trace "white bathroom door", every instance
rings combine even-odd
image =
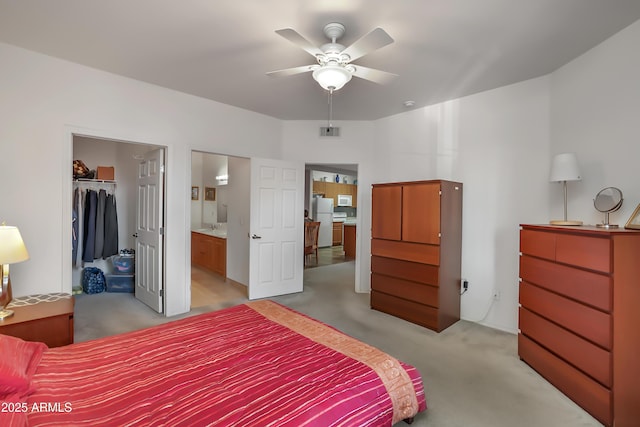
[[[159,313],[163,312],[163,270],[164,186],[164,149],[156,149],[145,154],[138,167],[138,194],[136,224],[135,285],[135,297]]]
[[[276,160],[251,158],[250,211],[250,260],[249,299],[263,298],[303,291],[303,264],[304,240],[303,231],[304,213],[303,208],[304,186],[304,168],[302,164]]]

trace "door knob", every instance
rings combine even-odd
[[[252,234],[251,237],[253,239],[261,239],[261,236],[255,235],[257,234]]]
[[[132,235],[134,238],[138,238],[138,233],[135,233]]]

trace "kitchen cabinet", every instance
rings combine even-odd
[[[322,181],[313,181],[312,188],[313,195],[314,194],[318,194],[325,195],[326,191],[326,182]]]
[[[341,222],[333,222],[333,224],[332,245],[335,246],[342,245],[343,243],[343,223]]]
[[[344,224],[344,238],[343,245],[345,254],[345,258],[352,259],[356,257],[356,224]]]
[[[332,198],[334,201],[334,206],[337,206],[337,196],[340,194],[345,194],[352,195],[352,207],[357,207],[357,185],[331,182],[327,181],[313,181],[312,188],[313,194],[322,194],[326,198]]]
[[[371,307],[440,332],[460,319],[460,294],[462,219],[462,183],[434,180],[383,184],[374,184],[372,189],[371,292]]]
[[[640,353],[640,311],[638,307],[638,289],[640,241],[640,232],[621,229],[604,229],[590,226],[568,227],[541,225],[522,225],[520,233],[520,269],[518,353],[521,359],[606,426],[636,426],[640,416],[640,368],[637,358]]]
[[[191,233],[192,238],[191,242],[192,246],[192,264],[214,272],[226,278],[226,239],[196,232]]]

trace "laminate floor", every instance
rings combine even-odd
[[[241,299],[247,300],[248,296],[246,287],[231,280],[227,279],[225,280],[222,276],[196,266],[191,266],[191,308],[222,304]],[[305,264],[305,269],[309,269],[347,262],[353,260],[345,258],[343,246],[333,246],[318,249],[318,259],[313,255],[308,257]]]
[[[242,299],[246,300],[248,296],[246,287],[229,279],[225,279],[221,276],[217,274],[193,265],[191,268],[191,308],[214,305],[233,300]]]

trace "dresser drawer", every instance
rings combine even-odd
[[[610,239],[586,236],[582,236],[566,234],[559,234],[556,239],[556,261],[589,269],[607,273],[611,272],[611,244]]]
[[[537,257],[553,260],[555,259],[555,247],[556,235],[552,233],[522,229],[520,232],[520,252],[526,254]]]
[[[557,324],[608,350],[612,349],[611,330],[611,316],[608,314],[548,291],[523,281],[520,287],[520,304],[525,308]]]
[[[552,323],[530,311],[521,307],[519,311],[519,328],[523,334],[532,339],[555,354],[579,369],[606,387],[611,389],[612,381],[612,357],[610,352]]]
[[[371,272],[378,273],[398,277],[403,279],[437,286],[439,282],[439,267],[432,265],[406,261],[391,258],[387,258],[376,256],[372,256],[371,261]]]
[[[518,334],[518,348],[519,356],[528,364],[550,382],[602,423],[609,426],[612,424],[612,394],[610,390],[598,383],[523,335]]]
[[[431,286],[394,277],[373,273],[371,276],[371,288],[376,291],[413,301],[433,307],[438,308],[438,288]]]
[[[520,276],[522,280],[536,285],[608,312],[612,311],[612,280],[610,276],[587,271],[525,255],[521,255],[520,260]]]
[[[371,306],[372,308],[395,316],[407,320],[411,322],[431,329],[438,330],[438,309],[393,296],[372,290],[371,295]]]
[[[398,259],[434,265],[439,265],[439,246],[426,244],[414,243],[390,240],[371,239],[371,251],[372,255]]]

